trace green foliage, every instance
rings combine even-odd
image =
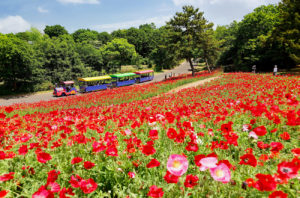
[[[49,26],[47,25],[44,30],[45,34],[47,34],[50,38],[54,37],[58,37],[65,34],[68,34],[67,30],[62,26],[61,25],[57,25]]]
[[[132,64],[135,60],[135,63],[138,59],[138,55],[135,50],[135,46],[131,44],[129,44],[127,40],[123,38],[116,38],[109,42],[107,44],[100,48],[100,52],[101,52],[103,59],[105,67],[106,65],[106,70],[110,70],[110,66],[117,66],[119,69],[122,64]]]
[[[213,36],[209,42],[208,37],[212,32],[213,23],[209,23],[204,17],[204,13],[199,11],[199,9],[192,6],[183,6],[183,12],[177,12],[173,18],[167,23],[167,27],[171,29],[172,31],[170,35],[171,39],[170,44],[175,48],[179,49],[179,58],[183,58],[189,61],[193,73],[194,75],[194,67],[192,62],[192,58],[202,55],[202,57],[206,59],[211,55],[210,50],[212,42]],[[198,53],[202,51],[202,54]]]
[[[76,46],[76,52],[78,53],[81,60],[86,66],[93,68],[93,70],[97,71],[102,72],[103,66],[103,58],[99,49],[96,49],[92,44],[85,42],[81,42],[83,43],[77,43]]]
[[[266,6],[261,6],[257,8],[251,13],[245,16],[241,22],[237,24],[235,21],[232,25],[217,29],[217,33],[215,33],[216,38],[218,38],[221,43],[220,43],[223,53],[220,55],[218,63],[224,65],[233,64],[236,68],[238,70],[250,71],[253,64],[257,65],[257,70],[268,70],[273,67],[274,63],[272,60],[272,56],[269,52],[273,49],[269,47],[267,41],[275,27],[279,22],[279,13],[278,6],[274,5],[270,5]]]
[[[98,39],[98,33],[99,32],[88,29],[80,29],[76,31],[75,31],[72,35],[76,43],[77,42],[90,41],[94,41]]]
[[[155,69],[156,71],[160,71],[163,69],[168,69],[172,68],[176,65],[178,64],[179,58],[179,50],[178,50],[171,45],[169,44],[171,39],[169,35],[171,35],[172,34],[171,29],[167,28],[164,26],[160,28],[155,32],[156,36],[154,37],[158,38],[157,42],[157,46],[153,49],[150,55],[151,61],[152,59],[155,64]]]
[[[280,49],[281,54],[283,53],[288,57],[293,60],[292,65],[296,65],[300,64],[300,2],[297,0],[283,0],[279,5],[279,13],[280,23],[276,25],[271,37],[271,41],[273,45]]]
[[[79,77],[86,76],[91,73],[91,68],[87,67],[85,68],[80,59],[79,55],[76,51],[76,44],[73,39],[70,35],[63,35],[59,37],[50,38],[46,37],[40,42],[36,43],[35,46],[36,50],[40,51],[39,57],[43,62],[44,68],[47,70],[45,76],[45,80],[50,80],[53,84],[61,81],[77,79]]]
[[[7,88],[14,90],[19,90],[31,84],[34,80],[34,76],[33,71],[37,65],[35,64],[37,63],[34,58],[34,52],[31,46],[27,42],[20,39],[13,35],[0,35],[0,79],[3,80]]]
[[[108,33],[106,32],[102,32],[100,33],[99,33],[97,37],[99,39],[97,40],[101,42],[101,44],[108,44],[106,43],[112,40],[112,36]]]

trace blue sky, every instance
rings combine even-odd
[[[158,27],[165,24],[176,12],[181,11],[182,5],[193,5],[203,11],[205,18],[217,25],[225,25],[229,24],[234,20],[240,21],[244,15],[253,11],[253,9],[261,5],[274,4],[281,0],[0,0],[0,32],[5,33],[25,31],[31,27],[35,27],[42,31],[46,25],[54,25],[58,24],[63,26],[71,33],[81,28],[87,28],[99,31],[99,32],[106,31],[110,32],[114,30],[132,27],[137,27],[142,24],[154,22]]]

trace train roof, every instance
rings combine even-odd
[[[144,70],[135,72],[137,74],[142,74],[155,72],[152,70]]]
[[[78,78],[79,81],[96,81],[110,79],[112,78],[108,75],[106,75],[104,76],[90,77],[82,78]]]
[[[70,84],[74,84],[74,81],[64,81],[60,83],[62,84],[69,85]]]
[[[133,73],[124,73],[122,74],[113,74],[109,76],[116,78],[127,77],[134,76],[137,74]]]

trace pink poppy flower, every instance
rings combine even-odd
[[[212,168],[210,169],[210,173],[214,180],[219,181],[223,183],[228,183],[230,181],[231,177],[231,173],[229,168],[223,163],[221,163],[221,164],[214,168]]]
[[[216,159],[218,158],[212,157],[204,157],[206,158],[202,158],[200,161],[201,164],[200,171],[205,171],[205,170],[217,167],[218,160]]]
[[[172,155],[170,155],[170,156],[167,163],[167,170],[172,174],[176,176],[181,176],[187,171],[188,167],[188,161],[186,157],[182,155],[174,154]]]
[[[249,138],[251,138],[251,137],[255,139],[258,139],[258,137],[256,133],[252,131],[249,133]]]

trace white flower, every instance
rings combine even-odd
[[[249,125],[245,124],[243,126],[243,130],[244,132],[248,132],[249,130]]]
[[[249,138],[251,138],[251,137],[255,139],[258,139],[258,137],[255,132],[251,131],[249,134]]]

